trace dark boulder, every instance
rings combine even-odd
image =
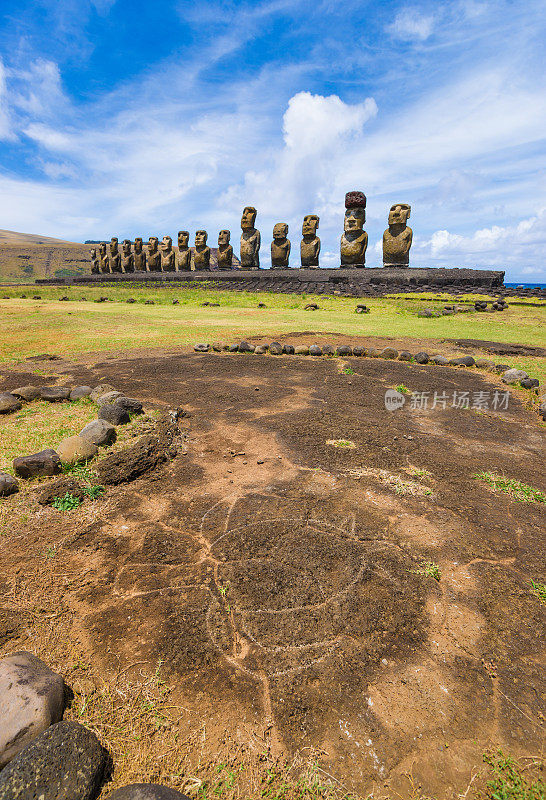
[[[407,361],[407,362],[411,361],[412,357],[412,354],[408,351],[404,350],[399,353],[398,360],[403,361]]]
[[[314,344],[309,347],[309,354],[313,356],[321,356],[322,354],[322,348],[319,346]]]
[[[106,421],[116,426],[130,422],[130,415],[125,409],[117,405],[107,403],[101,406],[98,412],[98,418]]]
[[[387,347],[382,350],[380,354],[380,357],[386,359],[396,359],[398,356],[398,352],[397,350],[393,348]]]
[[[285,354],[292,355],[295,353],[295,349],[293,345],[288,344],[284,344],[286,345],[283,345],[282,352]]]
[[[353,351],[351,347],[347,345],[341,345],[336,348],[336,355],[339,356],[351,356],[353,355]]]
[[[239,343],[239,352],[244,353],[254,353],[255,349],[255,346],[250,344],[250,343],[245,340],[244,340]]]
[[[152,470],[166,461],[176,456],[176,440],[179,433],[177,425],[167,415],[159,421],[153,434],[141,437],[135,444],[109,456],[97,464],[96,470],[100,484],[115,485],[131,481]]]
[[[283,354],[283,346],[278,342],[272,342],[269,346],[269,350],[270,354],[275,355],[279,355]]]
[[[22,404],[19,399],[19,398],[8,392],[2,392],[0,395],[0,414],[9,413],[20,410],[22,408]]]
[[[59,401],[69,400],[71,389],[66,387],[41,387],[40,392],[40,399],[50,402],[61,402]]]
[[[421,351],[414,356],[414,361],[419,364],[427,364],[429,361],[429,357],[427,353],[423,351]]]
[[[131,414],[143,414],[143,406],[142,402],[136,399],[123,396],[113,401],[113,405],[118,406],[122,408]]]
[[[323,355],[331,356],[335,355],[335,349],[330,345],[327,344],[323,346],[322,351]]]
[[[30,402],[35,399],[39,397],[40,393],[40,388],[32,385],[26,385],[28,386],[19,387],[10,391],[10,393],[16,397],[24,400]]]
[[[18,492],[19,484],[16,478],[6,473],[0,472],[0,497],[6,497]]]
[[[52,476],[60,473],[62,469],[60,456],[52,449],[46,449],[35,454],[27,456],[16,457],[13,461],[13,467],[16,474],[23,478],[31,478],[39,476]]]
[[[194,351],[199,352],[208,352],[210,349],[210,345],[206,343],[199,343],[194,346]]]
[[[538,388],[540,384],[539,380],[535,378],[525,378],[520,381],[521,386],[526,389]]]
[[[74,401],[89,397],[92,391],[92,387],[86,386],[78,386],[71,390],[69,397],[69,399]]]

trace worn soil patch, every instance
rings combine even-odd
[[[64,383],[96,384],[105,380],[149,407],[183,409],[189,413],[178,421],[180,445],[174,456],[128,484],[108,488],[106,499],[85,511],[63,516],[45,507],[1,544],[0,585],[10,587],[14,574],[39,572],[45,543],[57,553],[58,584],[45,606],[61,597],[73,616],[63,635],[78,642],[90,667],[106,681],[122,672],[152,673],[160,661],[187,716],[181,719],[182,735],[203,722],[212,740],[260,741],[274,754],[314,753],[324,769],[362,796],[374,790],[409,796],[407,772],[427,796],[452,797],[465,789],[485,747],[499,744],[517,755],[540,751],[544,721],[543,607],[530,592],[529,578],[544,580],[543,537],[546,516],[543,504],[519,503],[492,493],[471,476],[481,470],[500,472],[544,490],[544,427],[514,394],[506,409],[485,413],[458,407],[412,408],[410,400],[397,412],[385,411],[385,389],[403,384],[415,392],[490,392],[507,388],[474,371],[354,358],[338,360],[209,353],[88,360],[58,365]],[[32,625],[23,633],[10,623],[2,653],[32,642]],[[440,566],[440,582],[421,573],[426,559]],[[34,640],[34,646],[47,660],[48,642]],[[403,489],[410,479],[424,488],[419,494]],[[355,448],[331,447],[331,440],[351,441]],[[17,592],[12,590],[7,610],[17,609]],[[384,475],[398,477],[402,483],[385,483]]]

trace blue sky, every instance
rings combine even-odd
[[[220,229],[230,227],[237,252],[242,206],[256,205],[262,237],[262,262],[267,266],[273,223],[288,222],[296,265],[304,213],[320,214],[321,266],[337,266],[346,190],[361,189],[367,194],[368,265],[381,264],[380,240],[392,202],[412,204],[413,265],[498,267],[507,269],[508,279],[546,282],[546,213],[546,5],[544,1],[456,0],[449,2],[335,2],[331,0],[264,0],[260,2],[164,0],[3,0],[0,9],[0,227],[76,240],[158,234],[206,228],[213,245]]]

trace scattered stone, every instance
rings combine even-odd
[[[414,361],[419,364],[427,364],[429,361],[429,357],[427,353],[423,351],[421,351],[414,356]]]
[[[59,298],[59,301],[68,301],[71,299],[67,296],[63,296]]]
[[[494,362],[491,361],[487,359],[476,359],[475,364],[477,368],[484,369],[489,369],[495,367]]]
[[[455,312],[454,310],[444,309],[441,311],[441,315],[445,316],[447,315],[451,315],[455,314]]]
[[[179,304],[179,300],[177,299],[173,299],[172,302],[173,305],[177,305]]]
[[[201,307],[206,307],[210,305],[210,303],[209,301],[205,301],[200,304]]]
[[[424,310],[419,310],[417,314],[418,317],[427,318],[431,318],[435,316],[435,314],[432,309],[422,309]]]
[[[365,305],[360,304],[356,306],[355,313],[361,314],[366,313],[370,313],[370,309]]]
[[[266,308],[266,304],[262,302],[260,302],[257,307],[260,308]]]
[[[353,355],[353,351],[351,347],[347,345],[341,345],[336,348],[336,355],[339,356],[351,356]]]
[[[540,384],[539,380],[534,378],[526,378],[520,381],[522,387],[526,389],[529,389],[538,388]]]
[[[101,406],[97,415],[99,419],[105,420],[116,426],[130,422],[130,417],[128,412],[124,409],[117,405],[111,404],[106,404]]]
[[[240,347],[236,344],[231,344],[228,349],[228,352],[238,352],[239,348]]]
[[[2,723],[0,730],[0,768],[5,766],[47,728],[61,719],[64,711],[64,682],[62,676],[52,671],[43,661],[26,651],[20,651],[0,660],[0,716]]]
[[[330,345],[326,344],[322,349],[323,355],[332,356],[336,355],[335,354],[335,349]]]
[[[381,351],[377,348],[371,347],[372,348],[368,348],[368,356],[374,358],[376,358],[380,356]]]
[[[88,386],[78,386],[71,390],[69,399],[75,401],[91,396],[92,388]]]
[[[513,384],[518,383],[525,379],[529,378],[528,373],[522,370],[513,368],[505,371],[501,378],[502,382],[506,384]]]
[[[131,481],[150,471],[171,458],[176,457],[176,440],[179,433],[176,422],[171,421],[170,416],[166,415],[158,423],[153,433],[142,437],[133,445],[119,452],[114,453],[98,463],[96,470],[100,483],[107,485],[115,485]]]
[[[250,343],[245,340],[244,340],[240,342],[239,347],[239,352],[244,353],[254,353],[255,349],[255,346],[250,344]]]
[[[322,354],[322,349],[320,346],[316,345],[311,345],[309,348],[309,354],[313,356],[321,356]]]
[[[134,298],[128,298],[125,303],[132,304],[136,303],[136,299]]]
[[[255,354],[261,354],[259,355],[266,354],[267,350],[267,348],[266,347],[262,345],[257,345],[254,351]]]
[[[380,356],[381,357],[385,359],[396,359],[398,356],[398,351],[393,348],[391,348],[387,347],[381,351]]]
[[[412,354],[408,351],[404,350],[399,353],[398,360],[403,361],[407,361],[407,362],[411,361],[412,357]]]
[[[474,305],[476,311],[482,312],[487,310],[487,302],[485,301],[476,301]]]
[[[18,398],[12,394],[8,392],[2,392],[0,395],[0,414],[9,413],[20,410],[22,408],[22,404]]]
[[[221,352],[225,347],[224,343],[220,342],[213,342],[212,345],[212,350],[216,352]]]
[[[115,391],[114,387],[108,384],[101,384],[94,388],[91,392],[89,396],[93,402],[97,402],[101,395],[105,394],[111,391]]]
[[[114,405],[118,406],[122,408],[131,414],[139,415],[143,413],[143,406],[142,402],[136,399],[122,396],[114,400]]]
[[[206,343],[199,343],[194,346],[194,351],[199,352],[208,352],[210,349],[210,345]]]
[[[305,345],[299,345],[294,348],[294,353],[297,355],[309,355],[309,347]]]
[[[65,477],[61,477],[49,483],[38,496],[38,502],[42,505],[51,505],[55,499],[64,497],[67,493],[72,495],[83,501],[86,495],[80,483],[74,479]]]
[[[50,402],[60,402],[69,399],[71,390],[66,387],[41,387],[40,392],[40,399]]]
[[[93,800],[99,791],[105,763],[105,754],[95,734],[78,723],[71,721],[61,721],[49,727],[4,768],[0,775],[0,800]]]
[[[58,454],[52,449],[46,449],[35,454],[27,456],[16,457],[13,461],[13,467],[16,474],[25,479],[41,476],[50,476],[55,475],[61,472],[61,460]]]
[[[40,395],[40,388],[32,385],[28,385],[11,390],[11,394],[28,402],[30,402],[35,399]]]
[[[119,788],[107,800],[189,800],[189,798],[181,793],[168,787],[156,784],[133,784]]]
[[[66,438],[60,442],[57,448],[57,452],[63,464],[73,465],[92,458],[98,453],[98,448],[87,438],[77,435]]]
[[[304,310],[310,311],[314,311],[319,309],[319,307],[318,305],[314,303],[309,303],[311,304],[307,304],[304,308]]]
[[[151,300],[146,300],[144,304],[147,305],[155,305],[155,301]]]
[[[0,472],[0,497],[6,497],[18,492],[19,484],[16,478],[6,473]]]
[[[295,354],[295,348],[293,345],[289,344],[285,344],[282,348],[282,352],[285,354],[291,355]]]
[[[41,296],[37,295],[35,295],[31,298],[34,300],[40,300],[42,299]]]
[[[282,345],[278,342],[274,342],[269,345],[269,350],[270,354],[275,355],[279,355],[283,354],[284,349]]]
[[[433,356],[430,358],[430,362],[434,364],[439,365],[445,366],[449,364],[448,359],[440,355],[436,355],[438,356]]]
[[[471,356],[465,356],[453,358],[449,360],[449,364],[453,366],[458,366],[471,367],[476,365],[475,359]]]
[[[97,446],[105,446],[115,441],[116,437],[116,430],[114,425],[103,419],[98,419],[90,422],[81,430],[79,435],[93,444]]]
[[[101,395],[96,401],[96,402],[99,407],[106,404],[113,403],[120,398],[124,397],[123,393],[115,390],[112,390]]]

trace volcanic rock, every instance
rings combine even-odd
[[[23,478],[31,478],[39,476],[49,476],[57,474],[61,472],[61,460],[58,454],[52,449],[46,449],[35,454],[27,456],[16,457],[13,461],[13,467],[16,474]]]

